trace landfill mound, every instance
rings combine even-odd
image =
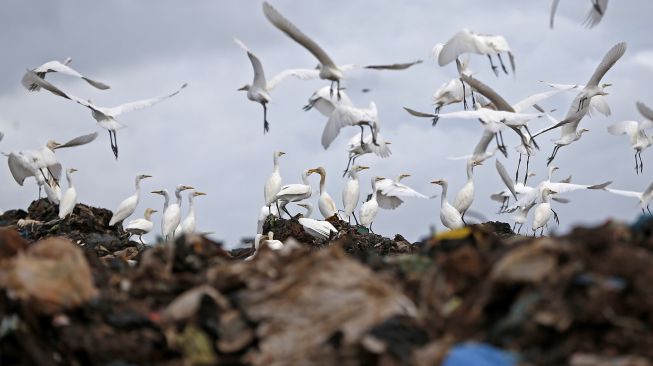
[[[78,204],[72,217],[59,222],[53,208],[43,201],[35,201],[27,211],[8,211],[0,219],[0,365],[59,365],[82,364],[107,365],[533,365],[653,365],[653,221],[645,217],[632,226],[611,222],[595,228],[577,228],[566,236],[534,238],[515,235],[506,223],[487,223],[438,234],[412,245],[399,235],[390,240],[331,218],[339,233],[327,241],[308,236],[296,219],[267,221],[264,227],[287,245],[277,252],[263,245],[252,259],[253,249],[227,252],[217,243],[200,236],[187,236],[146,248],[129,239],[122,229],[107,227],[111,212]]]

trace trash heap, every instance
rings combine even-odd
[[[329,243],[306,235],[296,219],[270,221],[264,226],[287,245],[277,252],[263,246],[252,260],[245,260],[254,250],[225,251],[220,244],[199,236],[188,236],[146,248],[130,240],[122,230],[107,227],[111,212],[79,204],[71,218],[56,222],[45,201],[35,201],[27,211],[10,211],[0,217],[0,350],[0,365],[59,365],[82,364],[107,365],[470,365],[653,365],[653,221],[645,218],[631,226],[610,222],[595,228],[578,228],[562,237],[532,238],[514,235],[507,224],[489,223],[441,233],[413,245],[398,235],[392,240],[332,219],[339,232]]]

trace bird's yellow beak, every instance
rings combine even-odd
[[[359,166],[359,170],[365,170],[370,168],[367,166]]]
[[[237,91],[244,91],[248,90],[248,86],[246,85],[243,86],[237,89]]]
[[[201,192],[195,192],[196,197],[197,196],[206,195],[208,194]]]

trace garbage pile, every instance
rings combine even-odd
[[[645,219],[632,226],[610,222],[596,228],[577,228],[566,236],[535,238],[514,235],[507,224],[487,223],[441,233],[412,245],[399,235],[391,240],[333,219],[339,233],[327,241],[305,235],[296,219],[268,221],[264,226],[286,245],[277,251],[263,245],[251,259],[254,249],[228,252],[219,244],[200,236],[188,236],[145,248],[128,239],[121,230],[107,227],[110,212],[78,204],[71,222],[56,222],[38,200],[27,212],[11,211],[0,217],[0,362],[1,365],[59,365],[82,364],[107,365],[450,365],[653,365],[653,221]],[[114,246],[92,242],[97,235],[114,238]]]

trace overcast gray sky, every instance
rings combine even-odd
[[[79,169],[74,177],[80,202],[114,210],[120,201],[133,193],[134,176],[145,172],[155,177],[143,182],[143,198],[133,218],[149,206],[161,210],[162,198],[148,191],[188,184],[209,194],[196,200],[199,229],[234,244],[243,236],[253,236],[258,213],[263,201],[262,187],[272,168],[272,152],[279,148],[288,154],[281,158],[281,172],[285,184],[299,182],[302,170],[322,165],[328,170],[327,189],[340,206],[347,141],[358,129],[346,128],[326,152],[319,143],[325,118],[315,111],[300,110],[312,92],[326,83],[318,81],[287,80],[275,90],[269,108],[270,134],[262,135],[262,108],[236,89],[253,79],[250,61],[232,39],[237,36],[260,58],[269,77],[286,68],[315,67],[315,58],[275,28],[263,17],[260,1],[139,1],[119,0],[107,2],[12,0],[0,4],[0,48],[4,53],[0,77],[0,131],[6,133],[0,151],[41,148],[48,139],[62,140],[99,130],[99,138],[90,145],[56,152],[63,165]],[[614,188],[642,191],[653,179],[650,151],[644,152],[644,174],[635,175],[633,152],[626,137],[609,136],[605,128],[612,122],[641,119],[634,106],[637,99],[653,105],[653,49],[650,20],[643,14],[653,14],[653,2],[646,0],[612,1],[602,22],[590,31],[581,25],[591,1],[561,1],[554,31],[548,28],[549,1],[498,0],[430,1],[275,1],[271,4],[314,39],[339,63],[386,63],[424,58],[425,62],[404,72],[359,71],[350,73],[343,84],[355,104],[362,107],[376,101],[384,136],[392,142],[393,155],[387,160],[368,155],[358,161],[373,168],[361,176],[362,197],[370,191],[369,179],[374,175],[394,177],[401,173],[413,174],[405,183],[426,194],[441,193],[429,181],[439,177],[449,180],[452,197],[465,181],[465,162],[448,160],[448,156],[470,154],[482,131],[478,123],[445,119],[432,129],[429,121],[412,118],[403,111],[402,105],[430,112],[432,93],[456,74],[454,64],[440,68],[429,56],[433,44],[446,41],[461,28],[505,36],[515,52],[517,77],[494,77],[484,56],[472,56],[471,67],[479,77],[512,102],[545,89],[537,80],[585,84],[606,51],[619,41],[628,41],[628,51],[603,80],[615,84],[608,89],[613,116],[585,118],[580,125],[591,130],[579,142],[561,149],[556,161],[559,179],[572,174],[574,182],[593,184],[612,179]],[[164,94],[187,82],[190,86],[174,98],[153,107],[123,115],[118,119],[129,127],[119,131],[120,160],[114,160],[105,131],[98,128],[87,109],[46,92],[28,93],[19,83],[24,70],[54,59],[61,60],[72,56],[74,69],[112,86],[110,90],[100,92],[77,80],[55,75],[47,78],[65,90],[107,106]],[[599,223],[611,217],[631,221],[639,212],[635,201],[599,192],[579,192],[567,195],[573,203],[554,206],[565,229],[580,223]],[[381,211],[374,224],[375,232],[388,236],[400,233],[414,241],[439,222],[439,200],[410,200],[395,211]],[[477,193],[472,209],[494,220],[510,221],[508,215],[495,215],[498,206],[487,196],[503,187],[494,168],[494,158],[475,170]],[[0,209],[26,208],[38,192],[32,179],[19,188],[6,166],[0,170]],[[559,132],[553,132],[538,139],[542,148],[530,165],[537,175],[532,184],[546,177],[545,161]],[[562,119],[574,95],[567,93],[543,103]],[[512,173],[519,157],[511,147],[509,159],[500,158]],[[463,106],[449,106],[444,111],[460,110]],[[518,144],[514,136],[507,136],[510,145]],[[156,231],[161,216],[155,214]],[[310,178],[317,192],[317,178]]]

